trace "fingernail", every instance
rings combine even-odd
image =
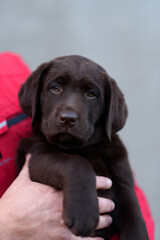
[[[111,179],[107,178],[106,181],[107,186],[109,189],[112,185],[112,183]]]

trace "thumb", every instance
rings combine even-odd
[[[31,154],[29,152],[26,156],[26,160],[24,166],[24,167],[27,166],[28,168],[29,161],[31,157]]]
[[[81,239],[86,240],[104,240],[104,238],[98,237],[90,237],[84,238],[78,237],[74,236],[76,237],[72,236],[74,237],[70,239],[75,240],[83,240]]]
[[[31,155],[32,154],[27,154],[26,156],[26,160],[24,165],[19,175],[20,176],[24,178],[27,178],[28,180],[29,176],[29,167],[28,169],[29,162]]]

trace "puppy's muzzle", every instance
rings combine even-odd
[[[73,111],[69,111],[65,110],[67,111],[62,111],[59,115],[59,120],[60,124],[64,127],[68,127],[70,128],[74,126],[78,118],[77,114]]]

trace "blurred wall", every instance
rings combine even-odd
[[[156,224],[156,240],[160,239],[160,172],[160,69],[160,1],[156,0],[136,0],[132,1],[124,0],[116,0],[112,1],[106,0],[85,0],[81,1],[75,0],[16,0],[12,1],[6,0],[0,0],[0,51],[12,51],[21,55],[30,67],[31,69],[35,69],[40,63],[62,55],[78,54],[88,57],[102,65],[108,72],[111,76],[115,78],[125,95],[129,110],[129,118],[124,130],[120,133],[128,149],[131,163],[136,175],[139,184],[145,192],[149,201],[154,217]]]

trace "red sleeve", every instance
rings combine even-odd
[[[12,53],[6,52],[0,54],[0,114],[0,197],[10,185],[16,176],[16,169],[15,160],[16,150],[19,142],[21,138],[29,136],[31,129],[31,119],[25,118],[21,121],[15,124],[13,124],[13,120],[17,119],[18,116],[22,114],[19,104],[17,95],[21,84],[23,83],[30,73],[30,70],[19,56]],[[12,124],[10,127],[8,123],[10,119]]]
[[[135,191],[138,199],[142,214],[146,223],[146,225],[149,237],[150,240],[154,240],[154,235],[155,229],[154,222],[151,212],[150,208],[145,195],[143,191],[139,187],[136,182],[135,185]]]

